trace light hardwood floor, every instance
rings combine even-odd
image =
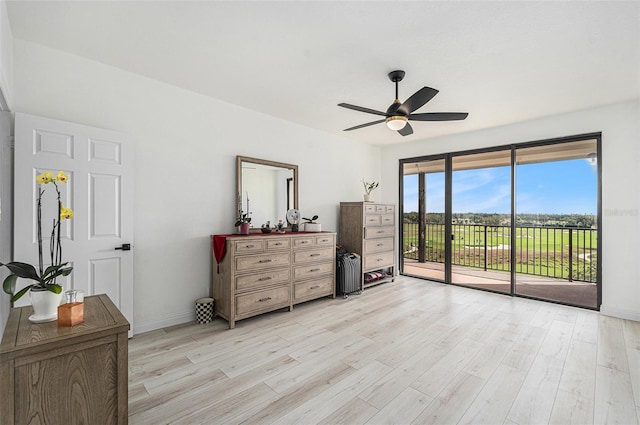
[[[235,330],[228,330],[226,322],[218,318],[208,325],[188,324],[137,335],[129,343],[129,419],[131,424],[505,424],[637,424],[640,413],[640,322],[621,320],[585,310],[436,283],[401,276],[393,283],[381,285],[349,298],[322,299],[295,306],[294,311],[280,311],[237,322]]]

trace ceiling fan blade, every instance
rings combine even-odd
[[[413,130],[410,124],[407,122],[405,126],[401,129],[397,132],[403,136],[405,136],[413,134]]]
[[[384,116],[386,116],[387,115],[383,112],[379,111],[368,108],[358,106],[345,103],[341,103],[337,105],[345,108],[354,110],[367,113]]]
[[[373,125],[384,122],[386,120],[384,119],[380,120],[379,120],[363,124],[349,128],[342,130],[345,131],[349,131],[358,129]]]
[[[463,120],[467,118],[468,114],[469,113],[438,112],[440,113],[432,113],[412,114],[408,116],[408,120],[419,121],[444,121]]]
[[[397,110],[407,115],[411,114],[414,111],[418,109],[431,100],[439,91],[435,89],[428,87],[423,87],[406,100]]]

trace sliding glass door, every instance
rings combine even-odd
[[[445,281],[445,159],[434,159],[430,160],[406,164],[403,170],[404,211],[403,218],[403,265],[405,274],[441,281]]]
[[[515,290],[517,294],[575,305],[597,308],[597,265],[598,261],[597,200],[598,181],[597,170],[597,143],[594,139],[558,145],[546,145],[516,149],[516,281]]]
[[[452,159],[452,202],[451,235],[452,266],[451,283],[506,293],[511,293],[510,259],[511,255],[510,243],[511,225],[511,149],[455,156]]]
[[[601,270],[598,242],[601,238],[599,222],[600,176],[600,133],[580,137],[513,145],[477,151],[401,160],[401,210],[403,226],[401,237],[401,273],[447,283],[595,309],[599,309],[601,294],[600,282]]]

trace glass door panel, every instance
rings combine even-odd
[[[506,293],[511,293],[510,263],[511,259],[511,150],[505,150],[456,156],[452,157],[452,184],[451,259],[452,266],[451,283]]]
[[[597,157],[597,140],[583,141],[516,149],[516,234],[515,259],[516,277],[515,294],[522,295],[590,308],[597,308],[597,192],[598,188]]]
[[[403,164],[403,237],[403,273],[409,275],[442,281],[445,279],[445,159],[435,159]]]

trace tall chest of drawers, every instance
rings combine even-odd
[[[394,204],[366,202],[340,202],[340,217],[338,243],[342,245],[350,252],[354,252],[361,256],[361,289],[377,284],[393,281],[396,273],[395,255],[396,208]],[[366,273],[382,272],[377,278],[365,279]]]
[[[283,308],[293,309],[295,304],[326,296],[335,296],[335,244],[336,234],[328,231],[318,233],[297,233],[239,236],[226,236],[224,257],[217,266],[214,258],[211,282],[216,314],[229,322],[229,329],[235,328],[235,321]]]

